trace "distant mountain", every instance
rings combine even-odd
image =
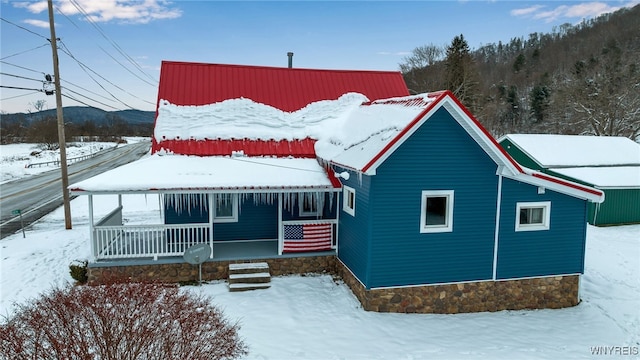
[[[110,118],[117,117],[132,125],[149,124],[154,124],[155,111],[128,110],[112,111],[107,111],[91,107],[85,107],[73,106],[63,108],[63,115],[65,123],[81,124],[87,122],[92,122],[99,126],[108,122]],[[0,114],[0,121],[5,122],[11,122],[25,120],[29,121],[34,120],[38,120],[49,116],[56,117],[56,109],[50,109],[39,112],[27,113]]]

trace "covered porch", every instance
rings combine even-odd
[[[336,255],[338,237],[340,182],[314,159],[246,158],[213,157],[197,158],[175,155],[152,156],[70,186],[71,193],[88,195],[90,239],[92,262],[144,263],[149,262],[180,261],[186,249],[196,244],[205,243],[212,247],[211,261],[246,260],[296,256]],[[160,218],[147,223],[128,224],[123,215],[122,197],[130,194],[158,195],[160,204]],[[100,219],[94,219],[94,196],[117,195],[118,203],[113,210]],[[151,169],[170,169],[170,176],[164,177],[155,175]]]
[[[123,220],[122,195],[118,195],[120,205],[100,220],[94,222],[93,213],[93,205],[94,195],[89,195],[90,217],[89,221],[90,233],[91,253],[95,261],[130,259],[157,259],[182,257],[186,249],[200,243],[208,243],[212,249],[211,260],[246,260],[268,258],[283,256],[299,256],[309,253],[317,256],[319,251],[328,254],[334,253],[337,246],[337,229],[339,212],[335,210],[337,206],[339,193],[335,192],[319,193],[299,192],[285,196],[303,199],[309,197],[311,202],[330,210],[317,213],[313,219],[302,219],[298,216],[290,217],[291,210],[299,211],[296,207],[305,205],[296,202],[285,207],[283,198],[285,194],[276,194],[277,202],[277,217],[271,218],[277,229],[275,238],[247,238],[247,234],[237,239],[233,239],[216,237],[214,228],[228,224],[216,222],[216,211],[209,211],[209,222],[184,223],[178,224],[155,223],[132,225],[126,225]],[[204,209],[220,209],[214,202],[221,198],[228,198],[229,194],[218,196],[199,194],[198,197],[203,196],[211,200]],[[333,198],[329,204],[323,204],[315,198],[316,194]],[[189,217],[189,212],[198,210],[191,208],[185,211]],[[176,195],[159,194],[164,197]],[[238,214],[235,218],[242,218],[242,214]],[[165,200],[164,209],[168,206]],[[181,193],[177,196],[187,196]],[[162,217],[167,218],[166,212]]]

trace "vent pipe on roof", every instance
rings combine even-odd
[[[292,68],[293,61],[293,57],[294,53],[293,52],[289,52],[287,53],[288,59],[288,68]]]

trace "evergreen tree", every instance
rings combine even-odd
[[[453,38],[451,45],[447,48],[445,61],[446,71],[446,85],[462,103],[472,111],[477,111],[477,91],[478,77],[474,62],[467,42],[462,34]]]

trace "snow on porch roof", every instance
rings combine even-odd
[[[396,71],[328,70],[216,64],[162,61],[158,95],[158,100],[163,99],[178,105],[202,105],[215,103],[230,99],[245,98],[289,112],[295,111],[313,102],[337,98],[343,94],[351,92],[361,93],[371,100],[409,95],[408,89],[400,72]]]
[[[70,191],[78,194],[89,193],[163,192],[226,191],[268,191],[309,189],[322,190],[333,190],[338,184],[315,159],[249,157],[204,157],[177,155],[165,155],[155,154],[69,186]]]

